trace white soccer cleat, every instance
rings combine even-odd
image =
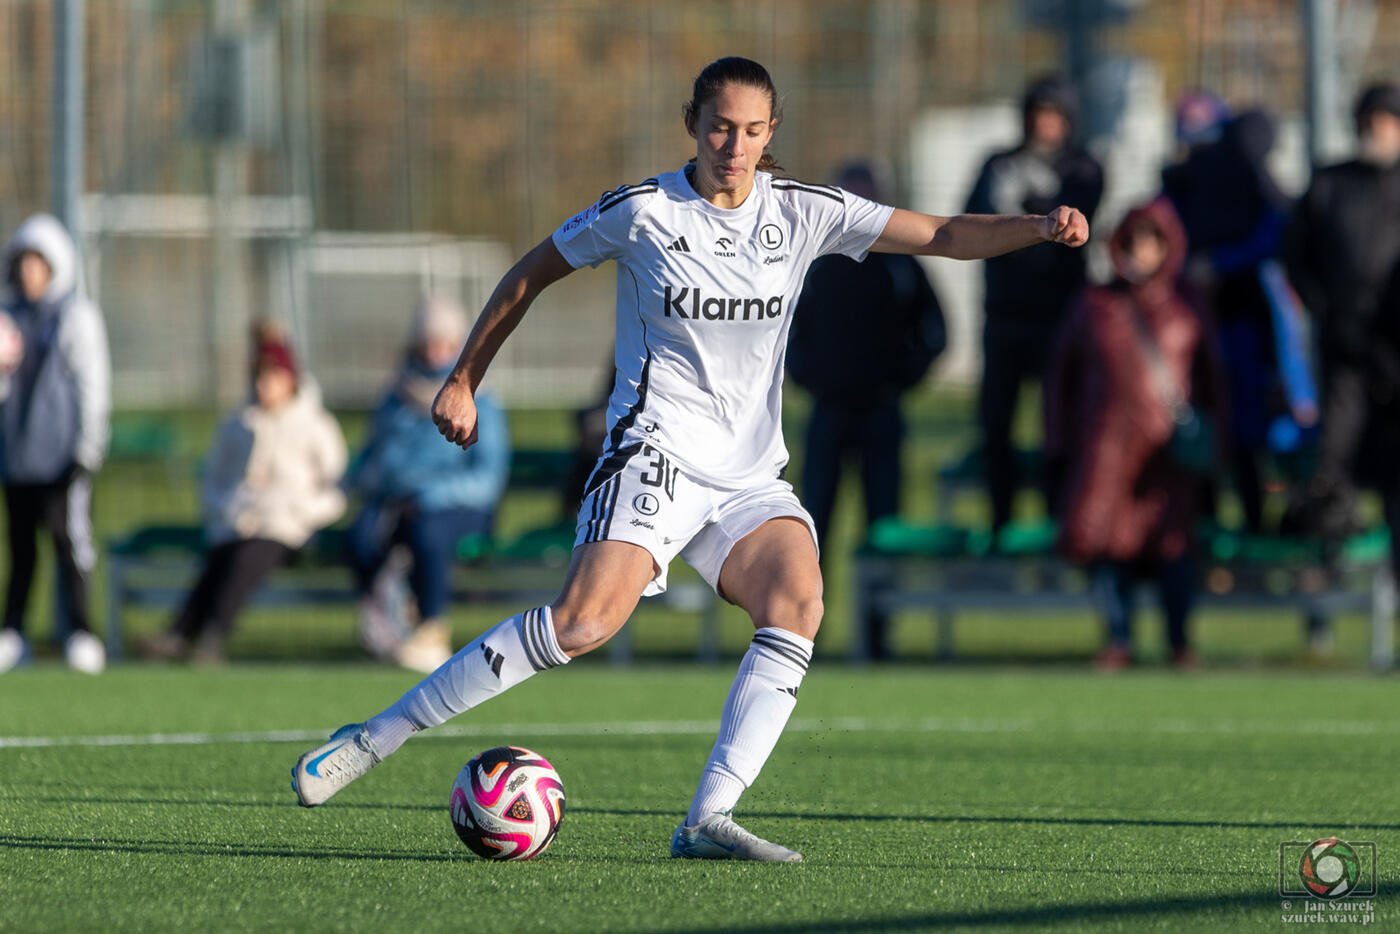
[[[367,772],[382,760],[370,740],[363,723],[354,723],[342,727],[333,733],[328,742],[302,755],[293,769],[291,785],[303,807],[313,807],[323,803],[344,787]]]
[[[71,670],[92,675],[100,674],[105,670],[107,658],[104,645],[93,633],[83,630],[76,630],[67,638],[65,645],[65,660]]]
[[[671,856],[677,858],[714,859],[734,859],[779,862],[798,862],[803,859],[802,854],[758,837],[733,821],[729,812],[720,812],[706,817],[695,827],[688,827],[683,823],[676,829],[671,842]]]
[[[25,640],[18,630],[11,628],[2,628],[0,632],[0,673],[8,672],[23,663],[28,657],[28,647]]]

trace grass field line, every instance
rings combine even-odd
[[[1165,734],[1349,736],[1391,735],[1400,733],[1400,723],[1386,721],[1268,720],[1161,718],[1142,721],[1064,720],[1024,718],[893,718],[839,717],[831,718],[796,718],[786,726],[789,733],[857,732],[950,733],[994,734],[1042,732]],[[326,729],[226,732],[186,732],[59,736],[0,736],[0,749],[75,747],[193,746],[272,743],[309,743],[326,739]],[[719,727],[716,720],[656,720],[563,723],[559,722],[519,722],[448,725],[434,729],[426,738],[451,738],[511,735],[581,737],[594,736],[713,735]]]

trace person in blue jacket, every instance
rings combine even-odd
[[[415,311],[406,357],[370,422],[367,441],[352,463],[346,481],[351,491],[360,495],[363,505],[348,534],[349,559],[362,597],[361,635],[369,649],[415,671],[431,671],[451,656],[450,629],[445,618],[456,545],[465,535],[489,532],[508,477],[510,454],[506,417],[500,406],[491,398],[481,407],[482,441],[466,450],[443,443],[430,414],[434,396],[456,360],[468,331],[467,315],[456,302],[437,296],[425,299]],[[383,603],[384,587],[376,582],[392,556],[406,553],[411,562],[407,579],[417,608],[418,625],[402,639],[394,637]]]
[[[0,560],[8,571],[3,622],[0,626],[0,674],[26,662],[33,656],[23,630],[36,570],[40,532],[51,538],[60,600],[69,628],[64,647],[65,659],[72,670],[95,675],[105,670],[106,654],[102,641],[92,632],[89,593],[97,555],[92,523],[93,479],[107,454],[111,401],[111,362],[103,314],[80,286],[78,251],[68,231],[52,215],[35,214],[19,226],[0,255],[0,311],[0,479],[6,515],[4,544],[0,544]]]

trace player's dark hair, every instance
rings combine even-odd
[[[683,105],[683,117],[688,128],[693,131],[702,105],[715,97],[724,86],[732,84],[754,88],[766,93],[770,102],[770,111],[773,119],[780,122],[782,117],[782,104],[773,81],[767,70],[757,62],[737,56],[719,58],[704,67],[694,80],[692,98]],[[782,170],[775,159],[766,149],[758,161],[757,168],[761,170]]]

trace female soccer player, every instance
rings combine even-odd
[[[602,645],[627,621],[641,597],[664,591],[668,564],[679,553],[727,600],[747,610],[757,629],[724,706],[720,730],[687,815],[672,837],[671,856],[797,862],[801,854],[755,836],[732,821],[731,811],[770,755],[795,705],[823,613],[821,576],[812,521],[780,475],[787,461],[780,425],[783,360],[790,319],[808,264],[819,255],[838,252],[860,260],[870,249],[971,259],[989,257],[1044,241],[1080,247],[1089,235],[1084,216],[1065,206],[1045,216],[932,216],[883,206],[836,188],[777,177],[767,148],[780,121],[778,94],[766,69],[753,61],[729,56],[709,64],[695,80],[683,123],[697,144],[695,160],[679,170],[609,192],[526,254],[496,287],[435,403],[434,418],[446,440],[468,446],[477,438],[474,394],[495,354],[542,290],[577,268],[613,259],[617,265],[616,372],[605,448],[585,488],[571,563],[561,593],[552,604],[525,611],[493,627],[376,717],[340,728],[326,744],[303,755],[293,771],[293,787],[302,806],[317,806],[393,752],[413,733],[442,723],[534,675]]]

